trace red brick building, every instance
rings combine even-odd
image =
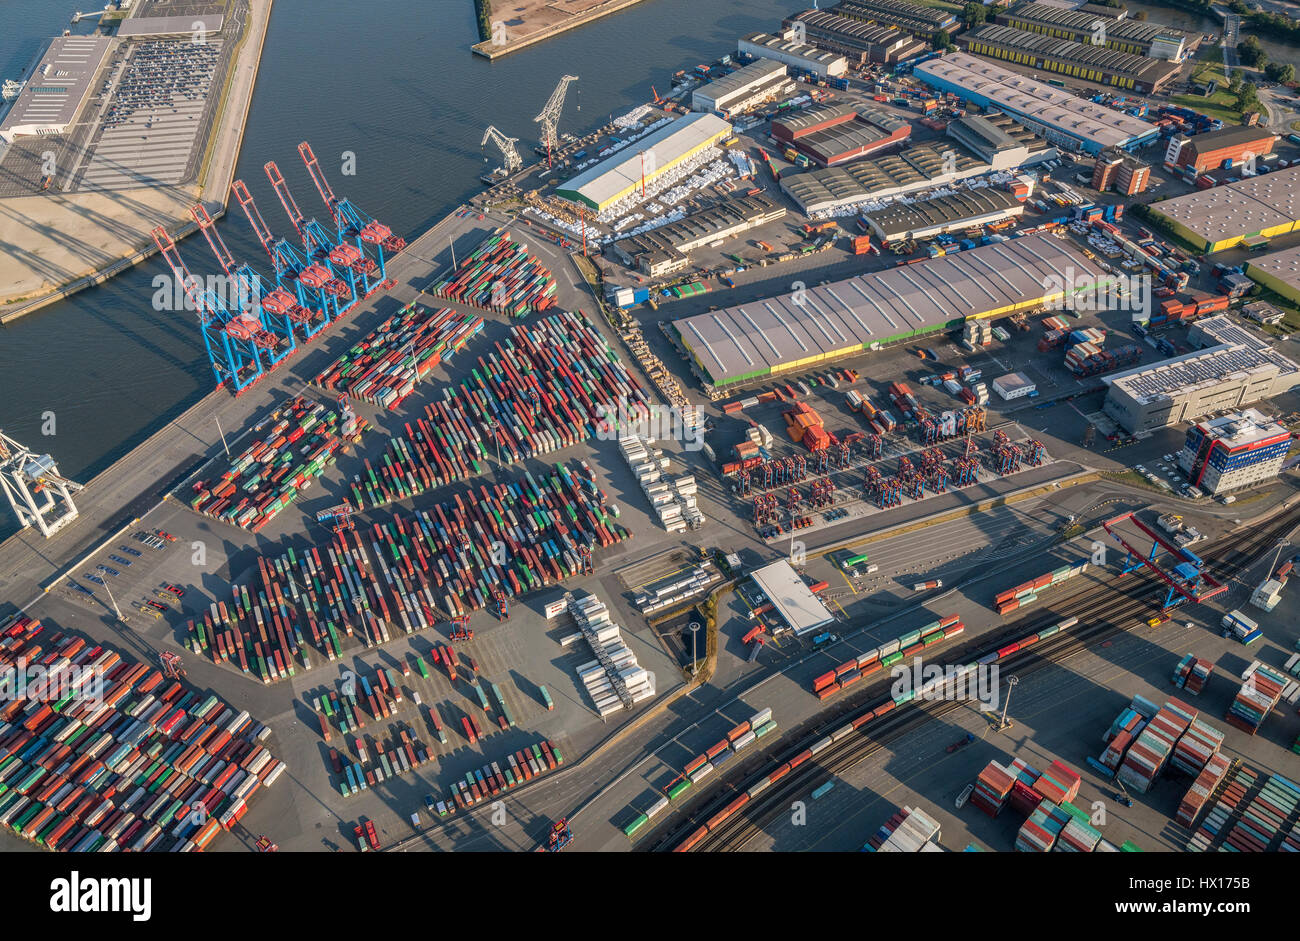
[[[1198,173],[1218,169],[1230,161],[1234,166],[1242,162],[1248,153],[1258,157],[1271,152],[1277,137],[1266,128],[1235,126],[1191,136],[1179,134],[1170,140],[1165,159],[1166,166],[1175,169],[1190,166]]]

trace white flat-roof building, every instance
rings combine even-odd
[[[755,582],[785,622],[798,636],[832,623],[833,617],[823,604],[804,582],[788,561],[780,560],[756,570],[752,576]]]
[[[113,40],[104,36],[66,36],[53,39],[19,94],[0,120],[0,140],[9,143],[20,137],[64,134],[73,123],[108,52]]]
[[[777,35],[762,33],[751,34],[739,40],[738,51],[742,54],[773,60],[817,76],[823,79],[845,75],[848,67],[846,57],[807,44],[794,41],[795,30],[791,29]]]
[[[787,95],[795,90],[796,84],[789,77],[786,64],[767,58],[761,58],[732,73],[700,87],[692,93],[692,110],[722,114],[738,113],[763,102]]]

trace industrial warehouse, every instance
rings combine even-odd
[[[1183,422],[1193,422],[1221,409],[1237,409],[1283,393],[1300,384],[1300,366],[1224,316],[1215,316],[1192,324],[1188,339],[1204,346],[1200,350],[1104,377],[1108,390],[1103,410],[1130,433],[1156,429]]]
[[[838,214],[868,203],[877,203],[910,193],[938,187],[1035,162],[1054,152],[1039,138],[1003,114],[992,114],[955,119],[947,126],[951,142],[938,141],[915,145],[900,153],[840,166],[782,176],[780,186],[808,215]]]
[[[1069,150],[1095,154],[1109,146],[1131,151],[1157,139],[1160,132],[1154,125],[1125,113],[1091,102],[988,61],[963,53],[955,53],[918,64],[914,74],[926,84],[984,108],[1004,111],[1042,135],[1051,143]]]
[[[1300,165],[1220,186],[1201,190],[1151,204],[1150,210],[1168,223],[1176,233],[1200,250],[1212,253],[1233,247],[1246,241],[1268,239],[1294,231],[1300,224]]]
[[[1054,37],[998,25],[987,25],[962,36],[960,42],[970,52],[1068,76],[1147,94],[1157,93],[1175,79],[1182,69],[1178,63]]]
[[[1099,14],[1072,9],[1066,9],[1046,3],[1024,2],[997,14],[995,22],[1002,25],[1086,44],[1098,44],[1117,51],[1160,59],[1181,61],[1196,48],[1197,37],[1188,36],[1179,30],[1153,23],[1141,22],[1123,17],[1099,21]],[[1097,43],[1100,22],[1101,40]]]
[[[1179,134],[1170,139],[1164,162],[1171,169],[1191,168],[1194,172],[1199,173],[1241,163],[1249,156],[1257,158],[1272,152],[1278,136],[1265,127],[1229,126],[1217,130],[1207,131],[1194,135]]]
[[[783,28],[802,29],[806,42],[831,52],[845,56],[848,62],[857,66],[873,63],[895,63],[920,54],[926,50],[926,42],[894,26],[867,23],[823,10],[803,10],[784,20]]]
[[[814,46],[792,40],[795,31],[787,31],[781,35],[773,35],[765,33],[755,33],[741,38],[738,44],[738,53],[755,58],[762,58],[778,62],[823,79],[842,76],[847,72],[848,64],[844,57],[835,53],[818,49]]]
[[[710,112],[726,116],[737,114],[762,103],[783,97],[795,90],[795,83],[789,77],[786,64],[768,59],[760,58],[738,70],[708,83],[693,92],[691,107],[693,111]]]
[[[908,139],[912,130],[911,124],[882,109],[868,106],[818,105],[773,120],[771,134],[777,140],[793,147],[824,167],[845,163],[902,143]]]
[[[833,12],[847,18],[873,24],[895,27],[927,40],[940,30],[952,33],[959,29],[961,24],[957,17],[947,11],[901,0],[846,0],[833,8]]]
[[[1033,235],[857,277],[798,292],[677,320],[672,326],[710,385],[721,387],[799,369],[806,369],[886,344],[959,326],[965,320],[995,317],[1059,300],[1061,293],[1045,294],[1043,285],[1064,282],[1083,292],[1109,279],[1081,253],[1049,235]]]
[[[1245,274],[1265,288],[1273,291],[1296,304],[1300,304],[1300,246],[1294,247],[1251,259],[1245,267]]]
[[[601,211],[690,158],[702,152],[731,133],[732,126],[712,113],[687,115],[672,122],[568,181],[556,190],[558,196]],[[648,166],[644,155],[653,152],[653,160]]]
[[[1005,190],[986,187],[949,194],[909,203],[898,201],[883,209],[866,213],[864,217],[871,229],[887,244],[909,239],[922,240],[944,233],[966,229],[987,224],[996,224],[1022,216],[1025,204]]]
[[[606,250],[624,264],[653,277],[679,270],[689,262],[689,252],[739,234],[750,229],[784,217],[788,211],[764,194],[732,199],[658,228],[610,243]]]
[[[92,80],[106,57],[113,40],[102,36],[66,36],[53,39],[27,82],[8,108],[0,125],[0,141],[11,143],[18,137],[62,134],[68,131],[90,89]]]

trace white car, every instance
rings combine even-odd
[[[1147,474],[1147,470],[1144,465],[1134,465],[1133,469],[1141,474],[1145,475]]]
[[[1175,461],[1174,455],[1170,454],[1165,454],[1163,460],[1171,464]]]

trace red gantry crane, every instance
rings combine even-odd
[[[1144,567],[1149,570],[1169,588],[1162,609],[1172,608],[1186,601],[1199,604],[1226,592],[1227,585],[1218,581],[1205,571],[1205,562],[1186,548],[1173,545],[1129,512],[1104,522],[1103,526],[1110,536],[1125,549],[1127,553],[1120,577]],[[1129,524],[1151,540],[1150,548],[1144,552],[1138,547],[1134,535],[1121,534],[1119,528]],[[1176,562],[1171,566],[1162,564],[1158,561],[1162,554],[1161,550],[1170,554]]]

